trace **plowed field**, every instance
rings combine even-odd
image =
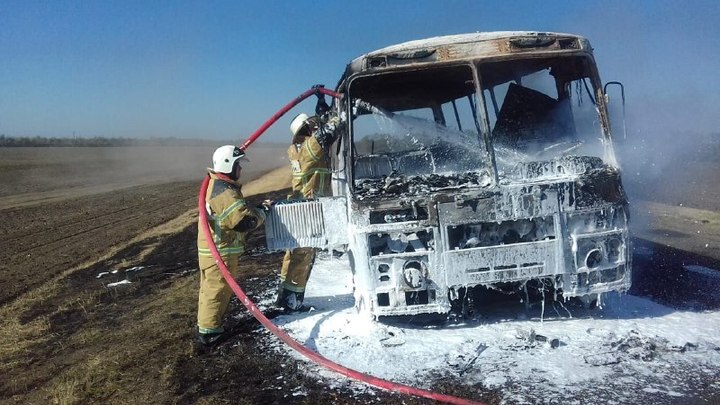
[[[124,164],[105,165],[101,159],[78,172],[76,150],[55,150],[52,159],[19,158],[17,151],[0,150],[0,179],[4,188],[0,196],[0,389],[0,403],[34,404],[137,403],[431,403],[427,401],[368,389],[358,391],[358,386],[306,372],[306,363],[266,347],[272,339],[236,300],[231,305],[233,338],[213,350],[199,350],[192,342],[192,329],[195,322],[198,280],[196,271],[197,193],[205,161],[193,161],[189,156],[209,156],[206,150],[191,153],[184,159],[166,159],[168,172],[141,167],[143,159],[128,158],[145,152],[123,154]],[[720,205],[708,200],[694,188],[717,187],[717,175],[696,184],[684,184],[690,193],[674,192],[658,198],[641,188],[633,207],[638,246],[653,246],[654,255],[637,257],[634,294],[656,297],[657,301],[675,308],[704,310],[720,308],[717,295],[683,275],[682,266],[689,263],[720,269]],[[252,170],[244,171],[244,193],[252,202],[285,196],[288,185],[288,168],[273,169],[283,164],[284,148],[259,152]],[[242,258],[240,283],[252,297],[274,287],[282,255],[251,253]],[[450,383],[435,383],[434,390],[490,403],[500,402],[498,393]],[[251,249],[262,250],[265,236],[259,232],[248,241]],[[179,164],[192,166],[195,170],[173,177],[167,173],[180,173]],[[672,199],[683,195],[683,207]],[[693,205],[692,194],[704,197]],[[122,170],[132,174],[132,179],[119,175]],[[700,402],[719,398],[699,396]],[[649,275],[646,269],[660,269]],[[112,287],[121,281],[123,288]]]

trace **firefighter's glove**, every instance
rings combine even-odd
[[[319,117],[323,117],[327,115],[330,110],[330,107],[325,100],[325,98],[323,94],[318,92],[316,94],[318,98],[315,109],[316,115]]]
[[[314,135],[320,144],[325,148],[333,143],[337,137],[340,132],[340,130],[344,125],[344,124],[341,118],[335,115],[334,115],[323,125],[320,130],[314,132]]]
[[[338,125],[342,122],[342,119],[338,116],[332,116],[328,121],[329,124],[337,126]]]
[[[343,123],[343,121],[341,117],[336,115],[330,118],[327,122],[324,128],[330,132],[334,132],[339,128],[340,128]]]
[[[269,199],[267,199],[265,200],[257,207],[265,211],[269,211],[274,203],[274,201]]]

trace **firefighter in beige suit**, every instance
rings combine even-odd
[[[334,142],[336,130],[340,123],[340,119],[334,118],[321,127],[318,117],[310,117],[303,113],[294,118],[290,125],[290,129],[293,135],[293,141],[287,152],[291,164],[292,178],[292,194],[287,198],[292,199],[311,199],[331,195],[329,163],[327,151],[330,145]],[[306,285],[315,256],[315,248],[297,248],[286,252],[282,265],[279,290],[276,305],[281,306],[286,310],[293,311],[301,309]]]
[[[247,233],[261,226],[265,219],[265,210],[272,203],[266,200],[260,208],[248,207],[243,197],[238,181],[241,171],[240,161],[245,155],[239,148],[232,145],[226,145],[217,149],[213,155],[213,169],[209,171],[210,179],[206,196],[206,205],[209,225],[214,242],[223,260],[232,276],[237,277],[239,260],[245,249],[244,243]],[[220,340],[224,333],[223,318],[232,295],[232,291],[223,277],[217,264],[212,256],[204,234],[199,227],[197,240],[200,275],[200,286],[198,303],[197,336],[199,342],[208,346]]]

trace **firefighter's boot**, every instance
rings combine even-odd
[[[293,291],[286,289],[281,285],[278,290],[278,295],[275,303],[277,307],[281,307],[286,312],[302,312],[303,308],[304,292],[299,292]]]

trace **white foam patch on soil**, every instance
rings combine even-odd
[[[131,281],[126,279],[118,282],[110,283],[107,284],[106,287],[117,287],[123,285],[131,284]]]
[[[472,386],[500,389],[507,403],[534,403],[555,400],[565,403],[630,403],[649,399],[672,402],[692,394],[698,383],[714,392],[717,387],[706,383],[720,379],[720,311],[692,312],[675,310],[636,296],[613,294],[605,298],[603,308],[592,310],[577,308],[566,310],[559,305],[545,308],[544,319],[540,318],[540,306],[527,310],[520,302],[482,309],[483,313],[474,319],[459,324],[425,325],[412,322],[373,322],[358,316],[353,306],[352,277],[346,256],[337,259],[321,254],[313,268],[304,303],[315,308],[310,312],[279,316],[273,320],[299,341],[337,363],[378,377],[427,389],[433,381],[450,378]],[[291,350],[279,344],[279,350]]]

